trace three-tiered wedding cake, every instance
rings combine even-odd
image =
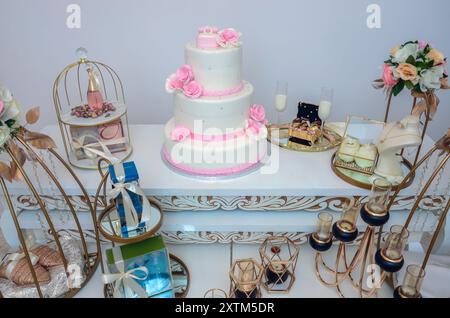
[[[242,59],[241,34],[232,28],[219,31],[216,27],[201,27],[196,42],[188,43],[185,48],[185,65],[179,68],[176,73],[170,76],[166,83],[166,90],[174,95],[175,115],[165,126],[166,141],[163,150],[163,156],[166,161],[178,170],[188,174],[202,176],[225,176],[242,173],[255,168],[266,155],[267,145],[266,139],[267,135],[265,111],[263,106],[253,104],[253,86],[241,78]]]

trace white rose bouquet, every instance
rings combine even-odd
[[[382,79],[375,81],[376,88],[385,88],[392,92],[395,97],[405,88],[409,89],[414,93],[424,93],[442,88],[449,88],[448,83],[448,74],[445,69],[447,64],[447,60],[443,53],[433,47],[424,41],[410,41],[392,49],[388,60],[384,62],[383,69]]]

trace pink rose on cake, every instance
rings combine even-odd
[[[228,28],[220,31],[217,38],[217,43],[222,47],[227,48],[234,47],[238,47],[241,45],[240,41],[241,33],[234,29],[230,28]]]
[[[390,88],[396,85],[398,81],[399,80],[395,78],[393,72],[393,67],[390,66],[386,64],[384,64],[383,67],[383,73],[382,78],[385,85],[385,87]]]
[[[194,80],[194,74],[192,68],[188,65],[184,65],[178,69],[175,74],[172,74],[166,82],[166,88],[167,92],[172,93],[177,90],[182,90],[184,86],[188,84]]]
[[[171,139],[174,141],[180,142],[186,140],[187,137],[190,136],[191,132],[187,127],[183,126],[177,126],[172,130],[171,135]]]
[[[184,65],[178,69],[175,75],[176,75],[176,77],[177,81],[182,82],[184,86],[194,80],[194,74],[192,69],[191,66],[187,65]]]
[[[201,97],[203,93],[203,88],[200,84],[195,81],[192,81],[184,86],[183,89],[185,96],[190,97],[188,98],[195,99]]]
[[[255,104],[255,105],[252,106],[249,111],[249,118],[264,125],[267,124],[266,115],[265,111],[264,106]]]

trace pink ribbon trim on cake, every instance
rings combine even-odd
[[[220,91],[204,91],[202,95],[202,96],[209,97],[222,97],[236,94],[240,92],[244,89],[244,83],[242,83],[238,86],[233,88]]]
[[[191,133],[190,136],[192,140],[202,141],[209,142],[217,142],[221,141],[221,142],[234,139],[245,136],[247,131],[243,130],[239,130],[230,134],[220,135],[214,135],[210,136]]]
[[[249,163],[238,165],[234,167],[215,169],[197,168],[193,168],[183,164],[178,164],[173,161],[170,156],[170,155],[165,147],[163,150],[163,155],[165,159],[169,164],[182,171],[188,174],[200,176],[214,177],[231,175],[241,173],[251,169],[257,166],[267,154],[264,154],[253,163]]]

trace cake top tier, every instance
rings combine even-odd
[[[240,37],[241,39],[241,33],[233,28],[227,28],[220,31],[218,27],[210,26],[205,26],[198,29],[198,34],[196,44],[198,48],[203,49],[214,49],[236,47],[241,47]]]

